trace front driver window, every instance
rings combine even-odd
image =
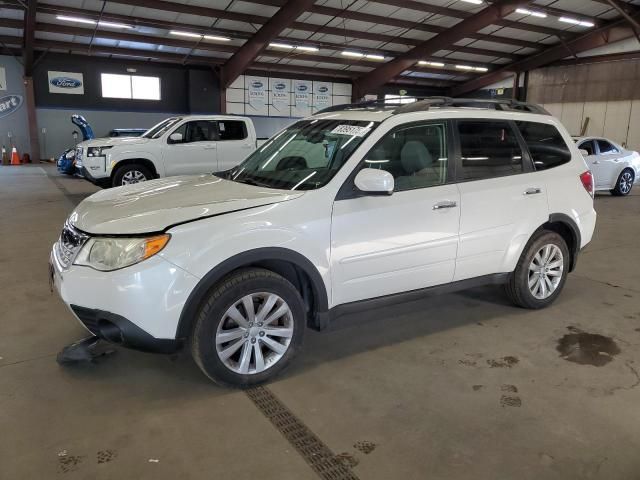
[[[383,137],[366,156],[363,164],[363,168],[373,168],[385,170],[393,175],[395,182],[395,192],[430,187],[447,183],[448,154],[447,143],[446,123],[442,122],[403,128],[392,131]]]
[[[177,133],[182,134],[182,141],[180,142],[170,141],[170,143],[191,143],[213,141],[217,141],[217,135],[216,124],[214,121],[199,120],[187,122],[176,129],[172,134]]]

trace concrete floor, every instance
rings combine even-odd
[[[329,333],[308,332],[305,350],[285,376],[266,387],[350,469],[351,478],[368,479],[640,479],[640,187],[634,195],[624,199],[599,194],[595,202],[599,217],[596,235],[554,307],[543,311],[527,311],[510,306],[498,288],[486,288],[428,299],[344,319]],[[322,479],[243,391],[223,390],[207,381],[186,353],[174,358],[122,350],[97,365],[61,369],[54,360],[60,348],[85,334],[47,285],[47,260],[50,248],[73,204],[96,189],[83,180],[59,177],[51,166],[0,167],[0,454],[0,478],[173,479],[227,478],[294,479]],[[598,334],[612,356],[595,353],[594,366],[566,361],[556,350],[559,340],[579,337],[581,332]],[[589,351],[573,349],[572,355],[587,355]]]

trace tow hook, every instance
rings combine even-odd
[[[105,341],[96,336],[91,336],[75,342],[63,348],[58,354],[56,358],[57,363],[61,365],[71,365],[84,362],[96,363],[98,358],[107,356],[116,352],[115,348]]]

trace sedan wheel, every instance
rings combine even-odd
[[[626,195],[630,192],[633,184],[633,173],[626,171],[620,176],[619,187],[620,192]]]
[[[540,300],[548,299],[556,290],[561,282],[564,266],[564,261],[562,252],[559,247],[553,244],[547,244],[538,251],[531,262],[529,268],[529,272],[528,283],[531,294],[536,298]]]
[[[261,292],[243,296],[225,312],[222,322],[219,323],[215,337],[216,350],[219,357],[225,366],[234,372],[241,374],[256,374],[265,371],[280,361],[288,350],[293,334],[294,325],[292,312],[288,304],[279,296],[274,293]]]

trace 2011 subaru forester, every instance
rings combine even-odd
[[[187,343],[196,362],[211,379],[225,385],[249,385],[263,382],[282,370],[301,348],[305,327],[323,328],[340,311],[410,298],[429,290],[466,288],[484,283],[503,283],[510,298],[520,307],[544,308],[558,297],[581,249],[591,240],[597,218],[593,206],[593,179],[580,152],[562,125],[539,107],[522,103],[433,98],[406,105],[371,103],[335,107],[298,122],[277,134],[238,167],[211,175],[166,178],[96,193],[82,202],[70,216],[50,257],[56,290],[82,324],[96,336],[124,346],[168,353]]]

